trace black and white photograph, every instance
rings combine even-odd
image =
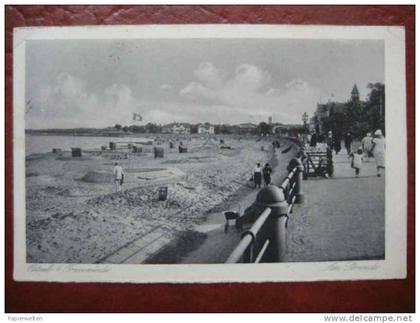
[[[404,34],[399,28],[361,27],[229,27],[200,26],[149,26],[77,28],[21,28],[15,40],[15,155],[15,277],[25,280],[91,281],[272,281],[293,280],[399,278],[405,276],[405,201],[406,165],[404,69]]]

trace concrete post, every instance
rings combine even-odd
[[[284,201],[277,207],[271,207],[270,219],[272,230],[270,245],[272,249],[270,253],[272,256],[272,262],[281,262],[285,261],[286,247],[286,236],[287,238],[286,224],[288,215],[287,213],[288,205],[286,201]]]
[[[281,262],[285,260],[286,248],[286,225],[288,214],[288,205],[283,192],[278,186],[270,185],[260,191],[257,196],[257,204],[263,207],[270,208],[271,210],[266,227],[268,231],[267,238],[270,242],[267,252],[267,257],[264,257],[267,262]]]
[[[294,158],[290,160],[288,167],[288,172],[292,172],[296,167],[297,171],[294,175],[292,181],[295,180],[296,182],[295,188],[295,192],[296,198],[295,203],[300,204],[304,203],[304,194],[302,191],[302,185],[303,179],[304,167],[301,160],[298,158]]]
[[[300,164],[297,166],[296,181],[296,198],[295,202],[298,204],[303,204],[304,202],[304,193],[302,192],[303,178],[304,167],[302,164],[300,160],[299,159]]]

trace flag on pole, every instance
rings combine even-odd
[[[138,113],[133,113],[133,121],[142,121],[142,116]]]

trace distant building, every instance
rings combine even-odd
[[[315,131],[320,134],[324,133],[329,129],[326,129],[327,123],[331,116],[344,115],[346,107],[346,103],[334,102],[329,102],[325,104],[318,104],[314,116],[310,120],[310,129]]]
[[[162,127],[162,133],[184,134],[190,134],[190,127],[187,126],[182,124],[169,124]]]
[[[181,134],[189,134],[190,132],[190,128],[185,126],[181,124],[177,125],[174,125],[172,128],[172,133]]]
[[[198,134],[214,134],[215,132],[214,126],[210,125],[207,125],[202,124],[198,125],[198,131],[197,129]]]
[[[271,117],[273,116],[269,116],[268,120],[268,124],[271,125],[272,125],[273,118]]]

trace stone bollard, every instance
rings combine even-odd
[[[286,246],[286,225],[288,217],[288,204],[285,198],[283,191],[275,185],[270,185],[262,189],[261,189],[256,198],[256,204],[263,207],[269,207],[271,210],[266,227],[269,230],[268,235],[270,242],[267,252],[267,262],[281,262],[285,260]]]

